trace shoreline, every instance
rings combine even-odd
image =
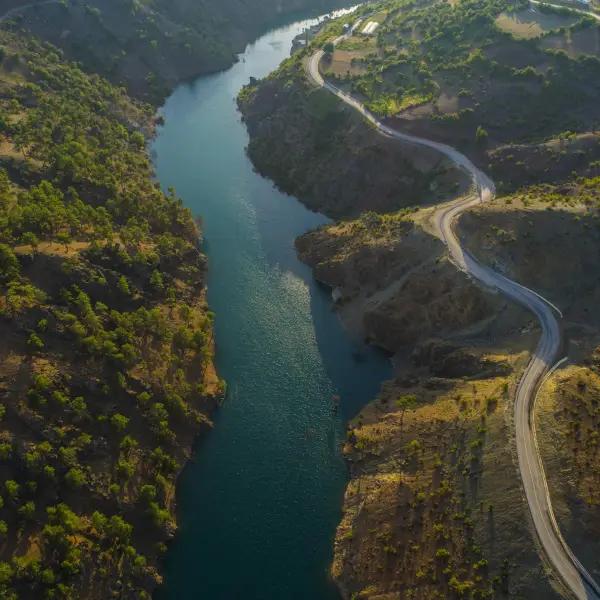
[[[318,402],[315,406],[311,405],[311,410],[306,414],[308,415],[313,414],[314,416],[315,410],[320,412],[318,413],[320,414],[321,409],[326,410],[326,419],[324,420],[325,424],[332,418],[331,409],[332,408],[328,405],[324,407],[320,406],[321,401],[324,397],[326,398],[328,394],[325,394],[325,396],[320,396],[317,398]],[[211,460],[209,459],[203,458],[202,451],[202,447],[200,447],[198,451],[198,455],[199,457],[198,461],[192,461],[188,462],[188,466],[192,469],[190,477],[194,478],[194,473],[196,469],[202,469],[202,467],[197,465],[203,464],[205,460]],[[170,573],[176,573],[171,577],[173,577],[170,581],[172,582],[174,587],[171,589],[177,589],[177,586],[182,578],[182,581],[184,578],[177,574],[177,571],[186,567],[177,567],[173,572],[173,562],[171,562],[171,569]],[[178,184],[176,178],[174,181],[171,177],[168,183],[172,183],[177,189],[181,191],[182,195],[189,200],[191,197],[193,201],[193,196],[189,195],[194,193],[192,189],[189,189],[186,193],[182,187]],[[338,466],[338,458],[341,458],[336,454],[332,457],[328,457],[332,459],[327,462],[323,468],[322,466],[319,468],[325,469],[329,469],[329,461],[334,465],[337,470]],[[326,486],[331,486],[335,487],[337,485],[336,483],[338,474],[336,470],[333,477],[329,477],[329,479],[326,484]],[[182,91],[181,96],[186,100],[189,96],[193,96],[193,89],[187,89],[182,86]],[[308,334],[307,340],[311,343],[315,343],[320,346],[321,341],[319,339],[315,340],[314,335],[312,331],[312,325],[311,330]],[[326,501],[328,500],[324,498],[323,502],[319,502],[319,506],[325,506],[325,515],[331,510],[330,502]],[[285,264],[289,267],[292,266],[291,271],[294,277],[292,278],[300,277],[304,280],[304,274],[300,275],[296,268],[288,263]],[[297,235],[290,235],[289,238],[286,234],[286,240],[289,240],[291,249],[290,256],[293,252],[293,256],[296,257],[296,255],[293,249],[293,242],[296,236]],[[202,212],[202,206],[199,202],[196,206],[193,202],[185,204],[193,209],[195,211]],[[220,439],[224,434],[219,433],[220,430],[218,422],[212,433]],[[265,183],[265,190],[268,186],[269,190],[271,187],[270,181],[265,178],[257,176],[257,179]],[[329,375],[327,372],[326,379],[321,383],[319,385],[330,387],[331,384],[329,380]],[[217,319],[221,314],[217,305],[216,307],[212,300],[209,308],[214,308],[217,312]],[[243,146],[240,146],[240,152],[244,159],[244,163],[249,163],[245,154]],[[344,477],[347,472],[346,464],[342,464],[342,460],[339,460],[339,468],[344,470]],[[332,315],[331,319],[335,321],[334,329],[338,330],[338,319],[336,315]],[[327,550],[328,556],[332,548],[332,546],[327,539],[325,545]],[[340,510],[341,506],[336,495],[335,509],[336,511]],[[365,383],[360,382],[359,388],[363,386],[372,385],[368,382],[369,378],[367,375]],[[325,450],[329,456],[330,447],[329,442],[326,448],[319,449],[314,451],[320,451]],[[316,338],[318,338],[323,335],[324,330],[319,327]],[[178,487],[178,498],[180,498],[182,489],[189,490],[188,485],[184,488]],[[244,67],[240,65],[236,70],[239,73],[246,71]],[[312,312],[312,308],[309,308],[310,312],[311,321],[312,323],[315,316],[316,315]],[[185,563],[176,557],[171,560],[178,562],[178,564],[182,565]],[[374,362],[379,360],[378,356],[376,360],[371,357],[367,357],[367,363],[368,365],[370,360]],[[306,436],[303,436],[302,439],[296,442],[302,444],[306,443]],[[182,521],[180,517],[181,512],[178,515],[178,523],[181,529]],[[324,440],[328,439],[332,434],[330,430],[323,439]],[[210,213],[210,202],[207,208],[207,213],[202,213],[203,215],[205,214],[208,216]],[[385,369],[387,374],[387,370],[389,361],[386,357],[385,364]],[[221,79],[217,77],[214,82],[214,86],[218,86],[219,80]],[[297,265],[302,265],[302,269],[301,272],[304,273],[304,264],[298,261]],[[312,216],[304,217],[304,219],[308,219],[309,222],[313,222]],[[298,433],[294,431],[292,436],[289,436],[289,439],[295,439],[295,434]],[[330,564],[329,559],[324,565],[326,570]],[[373,379],[377,373],[375,370],[372,372],[371,379]],[[335,525],[338,521],[337,517],[333,526],[332,533],[333,536]],[[166,116],[166,124],[168,125],[170,121],[169,120],[168,115],[164,115]],[[223,233],[219,227],[217,235],[223,235]],[[176,100],[176,104],[179,110],[181,110],[181,106]],[[194,480],[196,480],[198,476],[196,476],[196,479],[190,479],[185,481],[190,481],[192,485]],[[234,382],[232,385],[232,390],[237,389]],[[352,396],[348,394],[349,402],[352,402]],[[185,539],[182,543],[190,545],[190,539],[186,543]],[[162,107],[159,115],[162,116],[164,107]],[[308,395],[314,395],[316,390],[312,390],[312,394],[310,394],[310,390]],[[312,361],[315,357],[314,358],[311,354],[308,358]],[[210,531],[206,535],[209,539],[211,536]],[[320,511],[318,514],[318,519],[322,518]],[[303,215],[303,211],[304,210],[300,211],[298,216]],[[287,243],[285,246],[285,251],[287,254],[288,248],[287,250]],[[312,431],[309,425],[306,431]],[[343,349],[347,350],[348,346],[344,345]],[[156,171],[156,160],[153,161]],[[302,203],[297,202],[298,207],[300,207]],[[279,306],[280,302],[278,299],[276,306]],[[384,379],[383,378],[377,381],[379,386],[380,381]],[[282,383],[281,381],[278,385],[278,387],[281,387]],[[319,444],[315,443],[314,445],[320,448]],[[181,506],[181,501],[178,501],[178,506]],[[195,186],[201,185],[196,181]],[[167,148],[171,148],[166,141]],[[210,237],[208,237],[208,242],[210,246]],[[213,269],[212,265],[209,265],[209,269]],[[210,288],[211,283],[209,279],[208,284]],[[336,426],[336,431],[335,436],[337,436],[337,424]],[[305,584],[309,587],[314,584]],[[188,527],[188,534],[191,529],[192,528]],[[297,410],[292,406],[292,411]],[[283,379],[289,379],[286,375]],[[180,484],[182,480],[180,476],[179,480]],[[234,221],[233,225],[235,228],[236,224]],[[209,252],[209,259],[211,259],[211,255]],[[344,327],[344,338],[346,330]],[[337,423],[337,418],[333,417],[336,422]],[[155,156],[155,152],[152,152],[152,155]],[[215,278],[218,277],[218,272],[215,276]],[[371,394],[369,392],[368,397],[371,397]],[[294,258],[294,265],[296,261],[296,258]],[[244,129],[244,135],[246,132],[245,127]],[[214,223],[214,220],[211,220],[211,223]],[[288,500],[286,497],[285,499],[286,503]],[[243,576],[240,576],[240,579],[243,579]],[[237,112],[234,114],[239,115],[239,113]],[[252,168],[253,175],[255,172]],[[239,122],[239,118],[235,120]],[[288,258],[284,258],[284,260],[288,260]],[[302,317],[302,321],[304,321],[304,317]],[[194,448],[198,448],[197,444]],[[211,585],[206,583],[203,585]],[[301,417],[304,418],[304,413]],[[202,443],[202,438],[199,443]],[[286,45],[286,52],[287,50],[287,43]],[[278,51],[277,56],[280,55]],[[243,83],[244,83],[248,80],[246,79]],[[231,67],[234,69],[237,67]],[[168,162],[167,160],[167,164],[171,164]],[[162,181],[165,181],[164,177]],[[303,334],[303,331],[299,332]],[[328,367],[325,365],[325,369]],[[227,377],[227,374],[223,375]],[[223,348],[222,344],[220,347]],[[365,369],[364,365],[362,368]],[[291,212],[287,214],[292,214]],[[293,317],[295,315],[290,315]],[[228,409],[230,407],[227,405]],[[290,581],[289,583],[294,583]],[[287,302],[287,299],[284,300]],[[239,65],[239,61],[237,64]],[[360,345],[362,346],[362,342]],[[179,538],[180,540],[183,538]],[[306,278],[309,279],[310,277]],[[260,68],[260,62],[259,65]],[[241,89],[241,83],[240,86]],[[240,126],[243,127],[243,125]],[[251,176],[254,177],[254,175]],[[261,187],[262,190],[262,184]],[[214,247],[213,250],[214,253]],[[304,300],[304,298],[301,299]],[[360,365],[359,368],[360,371]],[[203,456],[206,457],[206,455]],[[188,517],[189,520],[189,514]],[[173,548],[173,546],[170,547]]]

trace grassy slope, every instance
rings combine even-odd
[[[338,531],[333,573],[348,596],[397,598],[468,597],[551,597],[545,572],[536,554],[512,454],[512,389],[539,334],[534,320],[527,313],[505,313],[507,307],[485,300],[493,316],[467,310],[456,320],[457,302],[444,303],[445,294],[433,290],[444,277],[443,261],[433,242],[426,243],[428,210],[384,216],[364,215],[359,221],[327,226],[298,240],[301,256],[314,267],[317,278],[338,289],[341,315],[363,319],[362,330],[371,340],[397,353],[398,375],[351,425],[346,449],[353,477],[346,493],[344,517]],[[595,431],[598,419],[598,285],[596,257],[599,250],[598,217],[600,181],[594,177],[578,177],[557,187],[547,184],[525,188],[462,216],[460,232],[470,251],[495,268],[551,298],[563,311],[567,353],[572,366],[558,372],[544,389],[535,415],[541,447],[561,528],[572,547],[592,572],[598,570],[597,521],[599,503],[596,491],[599,464]],[[475,292],[456,274],[448,290],[471,299]],[[380,312],[380,298],[386,298],[386,317],[379,329],[372,329],[370,311]],[[469,534],[451,517],[459,505],[469,516]],[[414,394],[417,403],[405,411],[401,399]],[[495,374],[490,363],[500,360],[507,369]],[[434,316],[441,315],[441,326],[428,327]],[[468,357],[472,354],[489,358],[481,364]],[[474,567],[482,560],[488,561],[484,572]],[[424,269],[430,275],[424,279],[418,276]],[[464,299],[459,306],[473,306]]]
[[[212,368],[211,316],[203,299],[205,260],[197,248],[197,227],[177,198],[164,196],[154,182],[140,125],[150,131],[152,108],[135,102],[98,76],[89,76],[67,62],[49,46],[2,31],[0,65],[0,339],[0,476],[0,595],[4,598],[70,598],[147,597],[160,580],[158,561],[174,529],[174,481],[197,433],[210,425],[209,414],[221,390]]]
[[[543,598],[553,597],[530,531],[525,527],[527,516],[514,463],[511,421],[511,394],[538,332],[530,316],[502,299],[483,292],[447,262],[442,245],[429,232],[430,208],[382,216],[367,214],[356,220],[328,226],[299,238],[297,243],[301,258],[314,268],[316,278],[337,289],[338,309],[344,319],[374,343],[396,353],[396,379],[386,384],[378,399],[365,408],[350,426],[346,451],[352,477],[346,492],[343,519],[337,531],[333,573],[347,597],[368,598],[526,597]],[[414,395],[415,402],[405,409],[401,400]]]
[[[586,131],[598,122],[597,86],[600,62],[595,54],[575,56],[556,51],[546,43],[548,39],[574,39],[583,33],[597,37],[599,28],[594,21],[557,15],[556,20],[565,20],[531,40],[517,39],[499,28],[495,20],[499,14],[521,9],[525,3],[490,0],[483,2],[463,1],[453,6],[444,2],[419,2],[391,0],[375,5],[384,17],[371,52],[354,62],[365,67],[364,73],[338,77],[340,84],[362,98],[370,109],[383,116],[397,115],[401,120],[398,125],[440,139],[449,139],[474,154],[483,152],[483,139],[477,146],[476,129],[481,126],[488,132],[487,146],[544,139],[567,130]],[[411,104],[424,106],[411,112],[406,110]],[[538,12],[538,20],[544,20],[546,15]]]
[[[467,598],[548,598],[553,596],[529,532],[524,525],[524,506],[513,462],[510,422],[511,394],[528,354],[499,354],[496,343],[490,355],[484,347],[470,349],[484,367],[476,376],[433,377],[425,370],[411,370],[386,385],[378,400],[364,410],[351,426],[346,452],[351,465],[352,478],[346,492],[344,517],[338,529],[333,573],[349,597],[398,599]],[[417,402],[405,412],[402,400],[412,394]]]

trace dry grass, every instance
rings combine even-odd
[[[326,74],[333,74],[337,76],[354,75],[362,74],[367,72],[367,68],[361,63],[361,59],[365,58],[370,52],[365,50],[336,50],[333,55],[330,61],[324,61],[325,71]]]
[[[378,401],[371,403],[352,424],[345,451],[352,465],[352,479],[346,493],[343,519],[337,531],[333,574],[347,592],[357,598],[423,599],[454,597],[460,588],[485,591],[492,588],[539,599],[552,597],[534,546],[532,535],[526,527],[526,512],[512,455],[509,419],[515,376],[527,359],[527,354],[483,354],[484,358],[496,364],[510,364],[514,370],[507,374],[472,379],[440,380],[420,379],[416,385],[405,387],[397,382],[387,385]],[[395,399],[412,393],[419,399],[416,408],[402,413]]]
[[[496,24],[501,30],[509,33],[518,39],[531,39],[536,38],[549,31],[571,25],[580,18],[575,15],[571,16],[551,13],[543,13],[533,8],[523,10],[512,13],[501,13],[496,19]]]
[[[592,365],[574,364],[560,370],[549,380],[541,391],[536,408],[536,428],[556,515],[563,534],[578,557],[592,573],[597,573],[600,567],[600,476],[599,434],[600,416],[600,378],[596,357],[592,359]]]
[[[51,256],[63,257],[72,257],[86,250],[90,247],[90,242],[84,241],[75,241],[63,244],[54,242],[40,242],[35,249],[29,245],[25,245],[15,246],[13,249],[17,255],[28,255],[34,252]]]
[[[572,58],[577,58],[585,55],[600,56],[600,29],[597,27],[592,27],[581,30],[575,31],[570,31],[565,34],[558,34],[545,37],[541,42],[542,47],[555,49],[564,51]]]

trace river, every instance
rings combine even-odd
[[[377,393],[381,382],[392,374],[387,357],[349,337],[332,311],[329,292],[315,283],[308,268],[297,260],[292,242],[299,234],[327,222],[326,218],[305,209],[297,200],[278,191],[271,182],[256,174],[244,151],[249,138],[235,105],[236,95],[250,77],[264,77],[289,55],[292,39],[315,19],[277,28],[249,45],[237,64],[226,71],[179,87],[161,109],[165,120],[152,147],[157,175],[163,188],[173,186],[193,213],[203,218],[206,252],[209,258],[208,301],[216,315],[217,369],[228,384],[228,399],[215,418],[215,428],[200,441],[178,484],[178,515],[180,530],[166,557],[165,584],[158,597],[173,600],[327,600],[339,597],[328,575],[335,527],[341,516],[341,505],[347,474],[340,450],[344,437],[344,422]],[[341,396],[341,410],[334,411],[332,397]]]

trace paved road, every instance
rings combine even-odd
[[[486,286],[495,289],[532,312],[540,322],[542,333],[538,344],[517,388],[514,409],[515,433],[519,468],[527,501],[538,538],[545,556],[566,588],[568,594],[579,600],[600,600],[600,588],[570,549],[562,537],[554,515],[546,478],[537,443],[532,413],[538,389],[543,379],[557,359],[561,348],[561,331],[558,318],[563,316],[555,306],[535,292],[509,279],[480,263],[462,247],[453,227],[457,219],[463,212],[480,203],[493,199],[496,190],[493,182],[464,155],[448,145],[402,133],[380,122],[363,104],[321,77],[319,66],[324,53],[321,49],[308,59],[308,77],[356,110],[384,136],[397,139],[405,143],[428,147],[440,152],[468,174],[473,183],[473,190],[469,196],[461,198],[440,207],[433,216],[433,223],[439,235],[447,245],[450,256],[457,267]],[[361,24],[360,19],[350,31],[335,40],[334,45],[347,37]]]
[[[531,4],[539,6],[540,5],[544,5],[559,9],[568,9],[569,11],[577,13],[591,17],[596,20],[600,21],[600,15],[591,11],[570,6],[561,5],[548,2],[543,2],[539,0],[530,0]]]

